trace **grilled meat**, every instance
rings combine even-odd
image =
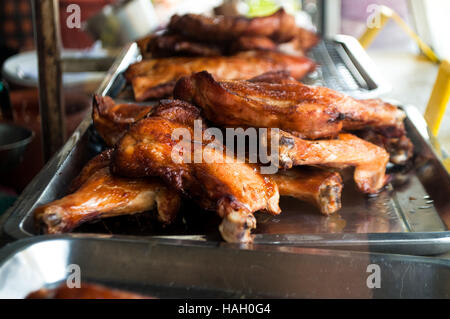
[[[359,138],[351,134],[339,134],[337,139],[320,140],[312,141],[301,139],[287,132],[279,131],[278,139],[279,143],[278,155],[280,162],[280,167],[287,168],[299,165],[316,165],[329,167],[342,168],[349,166],[355,166],[354,179],[356,184],[361,191],[365,193],[377,193],[388,182],[389,176],[385,175],[386,166],[389,160],[389,154],[382,148]]]
[[[282,83],[272,83],[249,81],[215,81],[214,76],[204,71],[179,80],[174,90],[174,97],[193,103],[202,108],[204,116],[215,124],[226,127],[246,126],[279,128],[290,132],[298,137],[312,139],[336,136],[339,132],[356,130],[370,127],[393,137],[398,137],[405,134],[403,120],[405,116],[403,112],[394,106],[379,100],[358,100],[324,87],[315,87],[304,85],[299,82],[289,81]]]
[[[236,54],[243,51],[266,50],[274,51],[278,48],[277,44],[267,37],[255,36],[246,36],[240,37],[230,42],[222,43],[205,43],[189,39],[181,35],[166,33],[161,35],[151,35],[144,38],[139,41],[139,46],[144,59],[170,57],[221,56]]]
[[[272,180],[276,182],[281,196],[287,196],[294,197],[312,204],[318,208],[322,214],[327,215],[333,214],[341,208],[341,194],[343,186],[340,174],[336,172],[332,172],[316,168],[308,167],[297,168],[281,171],[276,174],[271,175]]]
[[[175,191],[169,188],[156,178],[128,178],[113,176],[109,168],[112,150],[107,150],[96,157],[87,164],[72,185],[75,192],[60,199],[37,208],[34,213],[36,225],[47,233],[52,234],[68,232],[85,222],[112,216],[127,215],[148,211],[157,207],[159,220],[165,224],[171,223],[176,216],[180,203],[180,197]]]
[[[219,56],[223,54],[223,48],[218,45],[191,40],[181,35],[164,33],[160,35],[151,35],[139,40],[138,44],[144,59],[153,58],[158,58],[179,56],[183,56],[187,57],[192,56]]]
[[[230,53],[235,53],[243,51],[264,50],[273,51],[277,50],[277,44],[273,42],[270,38],[266,37],[258,36],[243,36],[233,41],[229,47]]]
[[[264,73],[260,75],[254,77],[248,80],[249,82],[258,83],[277,83],[282,84],[291,83],[297,83],[298,81],[294,78],[292,77],[290,72],[286,70],[282,70],[280,71],[273,71]]]
[[[106,143],[109,146],[113,146],[128,128],[134,123],[146,116],[151,110],[153,106],[144,106],[133,104],[115,104],[114,100],[109,97],[103,97],[95,95],[93,100],[92,117],[94,125],[97,131]]]
[[[151,116],[136,123],[122,138],[118,143],[112,164],[113,173],[130,177],[157,176],[186,196],[193,199],[203,208],[216,211],[223,220],[219,228],[223,238],[229,242],[246,242],[251,241],[250,231],[257,226],[253,213],[259,210],[264,210],[277,215],[280,211],[278,204],[279,197],[277,185],[271,180],[260,175],[255,166],[235,161],[234,157],[227,156],[223,150],[224,146],[217,142],[217,148],[208,147],[211,141],[197,140],[193,130],[195,120],[201,119],[197,108],[184,102],[178,101],[163,101]],[[202,159],[196,159],[196,151],[200,147]],[[181,139],[180,133],[185,134]]]
[[[281,44],[278,48],[284,52],[300,55],[303,55],[319,43],[320,39],[315,33],[309,30],[302,28],[298,28],[293,39],[286,43]]]
[[[371,129],[364,129],[366,130],[357,131],[353,133],[361,138],[386,149],[390,156],[390,162],[394,164],[401,165],[406,165],[413,156],[414,151],[414,147],[410,139],[405,135],[398,137],[388,137]]]
[[[294,78],[301,78],[314,69],[315,65],[312,61],[305,57],[297,57],[277,52],[265,51],[248,51],[233,56],[225,57],[221,56],[213,57],[186,57],[166,58],[145,60],[134,64],[129,67],[125,74],[126,78],[132,85],[136,101],[160,98],[171,94],[177,80],[182,77],[197,72],[205,70],[213,74],[216,78],[224,80],[231,80],[248,79],[261,74],[271,71],[280,71],[284,70],[289,71]]]
[[[168,30],[173,33],[181,34],[191,39],[208,42],[226,42],[244,36],[258,36],[267,37],[278,43],[286,42],[291,40],[295,37],[297,29],[294,16],[287,14],[282,8],[272,15],[254,18],[247,18],[240,16],[222,16],[210,17],[194,14],[187,14],[182,16],[176,15],[172,16],[168,26]]]

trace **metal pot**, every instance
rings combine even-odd
[[[18,165],[21,161],[25,150],[27,146],[32,140],[34,136],[33,132],[23,127],[12,124],[4,123],[0,123],[0,174],[2,174],[9,171]]]

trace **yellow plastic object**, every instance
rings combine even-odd
[[[420,38],[408,25],[396,12],[389,8],[385,6],[380,6],[379,13],[379,25],[373,28],[368,27],[361,37],[360,37],[359,41],[364,48],[366,48],[372,43],[379,31],[383,28],[390,18],[408,34],[417,44],[427,58],[433,62],[439,62],[439,59],[432,49],[423,41]]]
[[[249,5],[249,10],[247,14],[248,17],[253,18],[253,17],[266,16],[272,14],[278,10],[279,9],[279,5],[277,5],[276,1],[272,0],[249,0],[251,1],[247,1],[248,7]]]
[[[444,166],[448,173],[449,172],[450,174],[450,158],[446,158],[448,159],[444,159],[443,162]]]
[[[441,146],[438,140],[435,136],[431,135],[430,138],[430,142],[438,157],[442,162],[444,167],[450,175],[450,159],[446,153]]]
[[[434,136],[437,136],[443,118],[446,110],[447,105],[450,99],[450,61],[443,61],[440,66],[436,80],[424,115],[431,132]]]

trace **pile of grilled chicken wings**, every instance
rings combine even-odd
[[[125,75],[126,79],[132,86],[136,101],[142,101],[150,99],[159,99],[171,95],[176,81],[183,76],[202,71],[207,71],[217,78],[223,80],[246,80],[264,73],[269,72],[288,70],[296,79],[300,79],[315,68],[315,63],[303,55],[319,41],[318,37],[312,32],[296,26],[294,17],[281,9],[271,16],[250,19],[243,17],[230,17],[226,16],[208,17],[200,15],[188,14],[181,16],[173,16],[167,28],[163,33],[151,35],[138,41],[144,60],[129,67]]]
[[[261,211],[275,215],[282,214],[279,204],[280,196],[289,196],[313,204],[321,214],[331,215],[340,209],[343,186],[342,170],[352,166],[355,186],[364,194],[379,193],[390,179],[385,170],[388,163],[404,165],[412,156],[412,144],[406,135],[403,110],[377,99],[359,100],[327,88],[305,85],[297,81],[314,67],[314,63],[305,57],[289,55],[276,50],[276,44],[301,37],[290,16],[280,10],[272,16],[252,19],[223,17],[215,19],[194,15],[173,17],[166,33],[141,40],[141,51],[158,57],[143,60],[129,67],[125,75],[132,87],[137,101],[168,96],[153,105],[115,103],[110,97],[94,96],[92,115],[94,127],[109,148],[89,161],[71,185],[69,195],[37,208],[35,212],[36,225],[46,233],[70,232],[83,223],[105,217],[154,211],[160,223],[169,224],[176,219],[183,201],[192,201],[205,210],[216,212],[222,221],[218,227],[222,238],[228,242],[250,242],[256,225],[255,212]],[[257,135],[258,148],[267,147],[276,169],[267,173],[267,161],[249,161],[251,145],[246,146],[244,160],[237,160],[236,148],[230,148],[228,142],[211,135],[212,130],[219,133],[231,129],[250,129],[266,130],[265,138]],[[224,52],[222,47],[242,47],[235,43],[247,40],[251,43],[261,41],[274,44],[274,48],[241,52]],[[190,50],[190,56],[177,57],[180,53],[175,44],[166,51],[155,51],[155,42],[170,39]],[[210,51],[217,47],[219,54],[193,53],[201,44]],[[198,161],[197,150],[201,155]]]

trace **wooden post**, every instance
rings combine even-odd
[[[58,0],[32,0],[34,28],[35,32],[35,42],[38,56],[39,78],[39,100],[41,120],[44,161],[48,161],[55,152],[63,145],[66,136],[65,125],[65,110],[63,96],[62,83],[61,58],[60,54],[61,42],[59,28],[59,5]]]

